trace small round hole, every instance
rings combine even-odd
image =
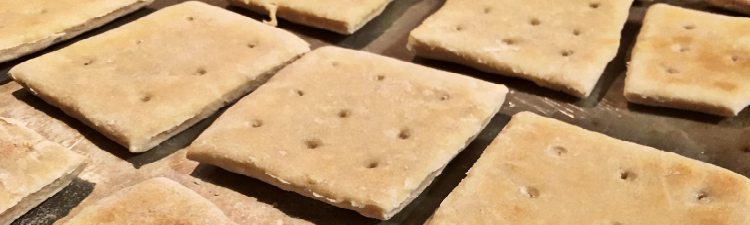
[[[398,137],[403,140],[409,139],[412,135],[412,134],[411,130],[407,129],[403,129],[399,132]]]
[[[459,25],[453,28],[457,31],[463,31],[465,28],[463,26]]]
[[[143,102],[148,102],[152,99],[151,95],[150,95],[146,94],[148,95],[144,95],[139,99]]]
[[[679,73],[679,70],[678,70],[674,68],[668,68],[667,67],[666,72],[670,74],[675,74]]]
[[[375,76],[375,80],[378,81],[383,81],[385,79],[385,75],[381,74],[379,74]]]
[[[373,169],[378,167],[379,165],[379,163],[377,162],[371,162],[369,163],[365,166],[369,169]]]
[[[574,30],[573,30],[572,34],[575,36],[580,36],[582,33],[580,30],[576,29]]]
[[[575,53],[571,50],[565,50],[560,52],[561,56],[566,57],[573,55]]]
[[[440,96],[440,100],[442,101],[446,101],[450,99],[450,95],[446,94],[444,94]]]
[[[319,183],[315,180],[311,179],[307,179],[307,184],[310,185],[316,185]]]
[[[322,142],[320,140],[316,139],[305,140],[305,144],[308,149],[314,149],[319,148],[322,144]]]
[[[535,198],[539,197],[540,193],[539,190],[533,187],[525,186],[523,186],[519,188],[519,192],[523,195],[529,198]]]
[[[731,58],[730,58],[732,62],[736,63],[740,61],[740,57],[738,56],[731,56]]]
[[[251,49],[256,47],[256,44],[252,43],[248,43],[246,46],[249,48],[251,48]]]
[[[263,125],[263,121],[259,120],[253,120],[251,124],[252,127],[254,128],[258,128],[262,126]]]
[[[208,71],[204,68],[199,68],[195,71],[194,75],[201,76],[206,74],[207,72]]]
[[[338,117],[341,118],[348,118],[350,115],[351,114],[350,111],[346,110],[341,110],[340,112],[339,110]]]
[[[306,94],[301,90],[296,90],[294,91],[297,96],[303,96]]]
[[[596,9],[600,7],[601,5],[601,4],[597,2],[593,2],[589,4],[589,7],[593,9]]]
[[[621,172],[620,170],[620,176],[619,176],[621,180],[631,180],[635,179],[636,175],[636,174],[630,171],[626,170],[622,170]]]
[[[530,24],[533,26],[537,26],[541,24],[541,21],[540,20],[536,18],[532,18],[530,21]]]
[[[194,17],[190,16],[185,18],[189,21],[193,21],[196,19]]]
[[[86,61],[82,64],[85,66],[87,66],[93,64],[94,60],[92,59],[90,59]]]
[[[486,14],[488,14],[492,12],[492,8],[490,7],[486,7],[483,9],[483,13]]]
[[[135,44],[136,42],[136,46],[137,45],[143,44],[141,43],[144,41],[140,40],[136,40]]]
[[[679,48],[679,52],[687,52],[691,50],[692,49],[688,46],[682,46]]]
[[[708,193],[704,191],[699,191],[696,195],[695,197],[696,201],[700,202],[701,203],[708,203],[712,200],[711,199]]]
[[[341,64],[339,63],[340,62],[335,61],[331,62],[331,64],[333,67],[337,67]]]
[[[553,156],[562,156],[566,154],[567,154],[568,150],[565,148],[561,146],[552,146],[547,149],[547,151],[548,153]]]
[[[687,25],[683,25],[683,29],[688,30],[692,30],[696,28],[695,25],[689,24]]]
[[[514,39],[506,38],[508,39],[502,39],[502,42],[507,45],[513,45],[517,43],[518,42]]]

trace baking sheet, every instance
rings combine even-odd
[[[591,97],[579,99],[539,87],[528,81],[484,73],[459,65],[416,57],[405,49],[408,32],[441,6],[445,0],[397,0],[388,7],[384,13],[353,35],[347,36],[281,21],[278,26],[300,35],[315,48],[326,45],[332,45],[364,50],[449,71],[462,73],[492,82],[505,84],[512,90],[504,107],[472,144],[452,161],[418,199],[389,221],[380,221],[360,216],[352,211],[336,208],[321,202],[279,189],[256,180],[227,172],[212,166],[202,165],[186,160],[184,148],[217,117],[211,117],[146,153],[132,154],[120,146],[30,94],[8,78],[7,70],[18,63],[65,46],[78,40],[101,33],[153,12],[160,8],[182,2],[178,0],[157,0],[153,5],[79,37],[56,45],[44,51],[10,62],[0,64],[0,116],[16,118],[27,122],[28,126],[50,139],[90,157],[89,167],[71,185],[14,223],[18,225],[61,223],[66,215],[75,213],[87,205],[122,188],[154,176],[168,176],[192,188],[222,208],[232,219],[242,224],[273,224],[279,222],[293,224],[422,224],[432,213],[442,200],[460,181],[485,148],[509,120],[509,115],[522,111],[529,111],[556,118],[621,139],[647,145],[720,166],[750,177],[750,110],[746,109],[735,118],[724,118],[686,111],[642,106],[627,103],[622,95],[627,58],[636,36],[646,7],[655,1],[636,1],[624,29],[620,52],[606,70]],[[736,14],[707,6],[698,0],[658,1],[730,15]],[[266,17],[235,7],[228,7],[222,0],[206,0],[209,4],[217,5],[247,16],[261,20]],[[301,219],[297,220],[282,220],[284,214]]]

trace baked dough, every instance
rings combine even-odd
[[[65,113],[82,121],[133,152],[146,151],[208,116],[229,102],[233,101],[263,82],[278,68],[309,50],[308,43],[288,32],[274,28],[232,12],[200,2],[191,1],[168,7],[128,24],[105,33],[76,43],[66,48],[23,63],[11,69],[10,75],[27,89],[47,102],[62,109]]]
[[[189,147],[188,158],[200,162],[215,165],[230,171],[256,178],[281,188],[323,201],[338,207],[352,209],[368,217],[386,220],[397,213],[421,192],[453,157],[459,153],[483,128],[499,109],[508,90],[502,85],[489,83],[466,76],[441,71],[365,52],[332,47],[323,47],[308,54],[283,69],[268,82],[230,108]]]
[[[707,3],[717,6],[725,8],[731,10],[747,14],[750,14],[750,0],[706,0]]]
[[[600,0],[594,1],[564,0],[448,0],[444,6],[409,34],[408,48],[420,56],[435,59],[456,62],[487,72],[523,78],[534,82],[539,85],[580,97],[589,96],[608,63],[615,57],[619,47],[621,31],[627,19],[632,0]]]
[[[218,209],[213,203],[178,183],[167,178],[160,177],[150,179],[138,184],[124,189],[111,196],[107,197],[84,209],[64,224],[67,225],[186,225],[202,225],[206,224],[227,225],[237,225]]]
[[[490,145],[457,188],[447,197],[427,224],[432,225],[455,224],[555,224],[566,225],[599,224],[613,225],[618,224],[705,225],[729,225],[750,224],[750,180],[723,168],[645,146],[619,140],[553,119],[546,118],[527,112],[522,112],[514,116],[506,127]]]
[[[9,224],[45,200],[58,192],[70,183],[84,167],[84,157],[56,143],[48,141],[35,132],[27,128],[19,121],[12,119],[0,117],[0,224]]]
[[[358,30],[375,17],[381,14],[386,7],[392,0],[317,0],[313,1],[309,0],[230,0],[231,4],[247,8],[258,13],[270,15],[272,23],[275,23],[277,17],[283,18],[293,22],[309,26],[328,30],[343,34],[351,34]]]
[[[154,0],[122,0],[112,1],[90,0],[3,0],[0,3],[0,44],[0,62],[9,61],[25,55],[45,48],[58,42],[69,39],[89,30],[99,27],[117,18],[128,14],[150,4]]]
[[[742,109],[750,104],[750,19],[724,16],[661,4],[657,4],[649,8],[644,23],[633,51],[625,83],[624,93],[628,101],[647,105],[669,107],[696,111],[723,116],[733,116],[738,114]]]

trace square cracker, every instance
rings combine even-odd
[[[154,0],[122,0],[112,1],[90,0],[4,0],[0,2],[0,43],[0,62],[9,61],[30,53],[43,49],[58,42],[72,38],[82,33],[103,25],[117,18],[128,14],[150,4]]]
[[[721,7],[738,12],[744,13],[746,14],[750,14],[750,0],[706,0],[707,3],[717,6]]]
[[[243,95],[264,81],[278,68],[309,50],[308,44],[292,34],[220,8],[192,1],[163,9],[131,23],[92,38],[81,41],[66,48],[23,63],[13,68],[9,73],[15,80],[49,103],[60,108],[69,115],[83,121],[111,139],[125,146],[132,152],[144,152],[208,116],[227,103]]]
[[[624,93],[628,101],[647,105],[669,107],[696,111],[724,116],[734,116],[750,103],[750,19],[723,16],[661,4],[657,4],[649,8],[632,54],[625,82]]]
[[[211,202],[184,186],[167,178],[159,177],[147,180],[133,186],[124,189],[111,196],[101,199],[94,204],[84,209],[64,224],[66,225],[119,225],[123,224],[132,225],[198,224],[237,225]]]
[[[553,119],[545,118],[529,112],[523,112],[516,115],[484,152],[465,178],[441,204],[427,225],[454,224],[606,224],[717,225],[750,224],[750,180],[740,175],[716,166],[637,144],[619,140]]]
[[[539,85],[580,97],[588,96],[593,89],[608,63],[616,56],[620,42],[620,33],[627,19],[632,0],[604,0],[592,1],[570,0],[448,0],[442,8],[411,32],[408,43],[409,49],[424,57],[460,63],[487,72],[512,76],[530,80]]]
[[[392,0],[317,0],[313,1],[309,0],[229,0],[232,4],[247,8],[255,12],[270,15],[274,23],[277,17],[308,26],[329,30],[342,34],[351,34],[358,30],[375,17],[381,14],[386,7]]]
[[[56,143],[47,140],[37,133],[23,126],[20,121],[0,117],[0,224],[8,224],[56,193],[69,184],[72,180],[83,168],[84,157]]]
[[[231,107],[190,146],[188,158],[204,163],[216,165],[230,171],[253,177],[287,190],[320,200],[339,207],[351,209],[369,217],[386,219],[398,212],[422,191],[452,158],[456,155],[476,136],[495,114],[503,103],[507,90],[504,86],[396,60],[370,53],[331,47],[324,47],[310,53],[283,69],[266,84]]]

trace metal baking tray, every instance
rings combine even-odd
[[[592,95],[584,100],[539,87],[528,81],[480,72],[457,64],[430,60],[414,56],[405,47],[408,33],[443,4],[445,0],[395,0],[382,14],[353,35],[347,36],[281,21],[279,27],[292,31],[307,40],[314,48],[331,45],[368,51],[391,57],[453,72],[458,72],[492,82],[505,84],[512,90],[505,105],[478,138],[456,157],[424,192],[398,215],[387,221],[380,221],[360,216],[352,211],[341,209],[286,191],[247,177],[230,173],[212,166],[198,164],[184,159],[184,148],[217,117],[211,117],[146,153],[132,155],[120,146],[30,94],[8,78],[7,71],[16,64],[127,23],[164,7],[181,2],[181,0],[157,0],[153,5],[71,40],[55,45],[47,50],[10,62],[0,64],[0,116],[17,118],[28,122],[30,127],[48,138],[74,150],[89,155],[92,161],[85,172],[68,187],[14,223],[20,225],[51,224],[90,202],[83,199],[94,199],[121,188],[123,184],[143,179],[143,174],[156,175],[175,173],[192,176],[213,184],[224,187],[273,206],[288,215],[318,224],[422,224],[434,211],[443,199],[460,181],[485,148],[505,125],[513,113],[528,111],[555,118],[620,139],[650,146],[723,167],[746,176],[750,176],[750,110],[746,109],[738,117],[724,118],[686,111],[636,105],[627,103],[622,94],[627,61],[646,8],[655,2],[661,2],[730,15],[736,14],[708,6],[700,1],[655,1],[637,0],[632,7],[630,16],[624,28],[620,51],[617,56],[608,66]],[[267,17],[239,8],[229,6],[222,0],[204,1],[259,20]]]

